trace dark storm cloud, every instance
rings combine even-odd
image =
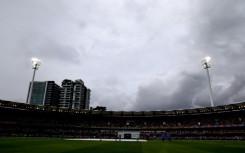
[[[161,80],[155,80],[151,82],[147,85],[139,87],[136,102],[133,106],[135,109],[142,110],[165,110],[190,108],[203,107],[210,107],[210,99],[209,94],[208,81],[205,73],[181,72],[183,73],[178,74],[179,78],[175,78],[175,81],[171,80],[169,83],[168,80],[163,81]],[[228,104],[232,102],[240,102],[245,99],[245,85],[244,87],[245,82],[244,73],[243,75],[235,76],[231,82],[226,82],[229,86],[224,86],[223,84],[219,86],[215,85],[213,89],[213,94],[214,102],[215,106],[220,105]]]
[[[172,109],[189,108],[193,107],[193,106],[192,102],[195,97],[193,97],[193,95],[197,95],[200,93],[205,92],[206,88],[206,80],[204,75],[197,73],[181,72],[183,73],[178,74],[178,77],[167,80],[161,81],[163,80],[155,80],[149,83],[148,85],[139,87],[136,103],[135,108],[139,109],[140,110],[163,110]]]
[[[190,50],[196,50],[199,52],[191,52],[194,59],[209,55],[213,58],[211,70],[211,79],[213,90],[214,103],[216,106],[245,100],[245,74],[241,72],[245,69],[245,61],[244,63],[245,56],[244,52],[245,48],[245,1],[216,0],[198,1],[194,3],[193,7],[190,11],[191,13],[189,25],[189,38],[193,44],[189,46]],[[195,69],[188,72],[184,72],[180,73],[176,72],[175,77],[170,80],[156,80],[148,84],[139,87],[135,107],[143,110],[176,109],[196,107],[205,107],[210,106],[209,92],[207,78],[205,72],[195,71]],[[164,83],[169,81],[172,83]]]
[[[245,56],[244,52],[245,48],[245,1],[239,0],[234,1],[226,0],[209,0],[207,1],[198,1],[195,5],[195,9],[192,16],[191,20],[193,20],[190,25],[190,33],[194,42],[193,48],[202,51],[197,54],[202,55],[200,56],[208,55],[212,56],[213,60],[213,66],[211,67],[212,73],[213,78],[214,98],[216,105],[220,105],[245,100],[245,93],[244,89],[245,83],[243,78],[245,77],[243,71],[245,68],[245,61],[244,63]]]
[[[26,99],[26,90],[32,73],[30,61],[31,57],[36,56],[43,61],[36,80],[52,80],[60,82],[65,78],[83,79],[92,90],[91,101],[91,107],[98,105],[105,106],[110,110],[143,110],[176,109],[210,106],[209,93],[206,73],[203,69],[200,62],[201,58],[207,55],[212,56],[212,64],[210,73],[214,96],[214,105],[220,105],[245,100],[245,83],[243,71],[245,67],[244,59],[245,41],[245,1],[241,0],[183,0],[179,1],[161,0],[126,0],[118,1],[108,0],[104,1],[76,0],[69,1],[63,0],[41,0],[1,0],[0,5],[0,44],[1,62],[0,66],[2,79],[0,91],[0,98],[9,99]],[[7,82],[8,79],[16,81],[11,83]],[[16,71],[21,72],[16,78]]]
[[[225,104],[231,102],[240,102],[245,99],[245,73],[240,73],[242,74],[236,75],[234,76],[230,82],[227,82],[228,85],[226,86],[217,86],[215,89],[215,93],[214,98],[216,98],[216,104],[220,105]]]

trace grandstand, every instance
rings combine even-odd
[[[132,111],[110,111],[61,109],[57,107],[53,107],[39,106],[0,100],[0,136],[12,136],[35,137],[49,137],[72,138],[101,138],[106,139],[110,138],[114,139],[123,138],[135,138],[133,133],[139,133],[141,139],[161,139],[161,133],[171,133],[172,139],[176,139],[180,140],[184,139],[199,140],[245,140],[245,120],[244,116],[245,112],[245,102],[213,107],[177,110],[159,111],[142,111],[138,112]]]

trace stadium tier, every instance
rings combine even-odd
[[[220,106],[192,109],[161,111],[142,111],[138,112],[130,111],[106,111],[84,110],[60,109],[56,107],[46,107],[0,100],[0,136],[27,136],[44,137],[95,138],[136,138],[137,132],[140,139],[161,139],[163,134],[171,134],[172,139],[193,139],[198,140],[203,139],[224,140],[245,140],[245,102]]]

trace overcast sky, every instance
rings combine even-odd
[[[207,75],[201,64],[201,59],[209,55],[212,59],[212,65],[210,69],[211,84],[213,89],[214,106],[245,101],[245,0],[239,0],[115,0],[0,0],[0,99],[22,102],[26,101],[28,85],[32,78],[33,72],[31,65],[31,57],[36,57],[42,59],[42,64],[36,74],[35,81],[54,81],[60,86],[63,79],[82,79],[87,87],[91,89],[91,107],[106,106],[108,110],[140,111],[147,110],[162,110],[204,107],[210,106],[209,91]]]

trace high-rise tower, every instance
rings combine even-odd
[[[30,97],[30,104],[36,105],[49,106],[57,106],[59,102],[60,90],[60,86],[59,86],[53,81],[43,81],[45,82],[34,81],[32,87],[32,91],[30,91],[31,89],[31,84],[33,83],[30,83],[27,98],[27,102]]]
[[[62,86],[60,96],[59,107],[62,108],[71,108],[72,104],[73,90],[74,82],[71,80],[66,79],[62,81]]]

